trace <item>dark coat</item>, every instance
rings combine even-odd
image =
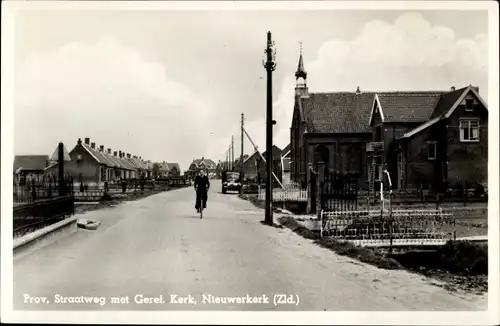
[[[210,182],[207,176],[205,175],[203,176],[199,175],[195,177],[194,185],[195,189],[196,189],[199,191],[207,191],[210,187]]]

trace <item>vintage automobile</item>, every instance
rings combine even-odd
[[[240,174],[239,172],[226,172],[223,174],[222,185],[222,193],[225,194],[229,191],[235,191],[240,192],[241,187]]]

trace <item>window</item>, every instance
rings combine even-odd
[[[468,111],[473,111],[473,107],[474,101],[473,99],[466,99],[466,103],[465,110]]]
[[[437,143],[435,142],[427,142],[428,150],[428,159],[431,160],[435,160],[437,155]]]
[[[479,140],[479,120],[477,119],[464,119],[460,120],[460,141],[465,142],[478,142]]]

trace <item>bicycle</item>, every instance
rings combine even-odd
[[[206,201],[204,197],[205,196],[200,195],[200,200],[199,198],[200,203],[199,210],[200,215],[200,219],[204,218],[203,217],[203,211]],[[197,195],[198,197],[198,194]]]
[[[204,197],[200,198],[200,210],[199,208],[200,214],[200,219],[204,218],[203,217],[203,211],[204,207],[203,209],[205,203],[204,202],[204,198],[202,198]]]

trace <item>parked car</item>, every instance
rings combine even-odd
[[[226,172],[222,180],[222,193],[225,194],[229,191],[235,191],[240,192],[241,187],[240,174],[239,172]]]

